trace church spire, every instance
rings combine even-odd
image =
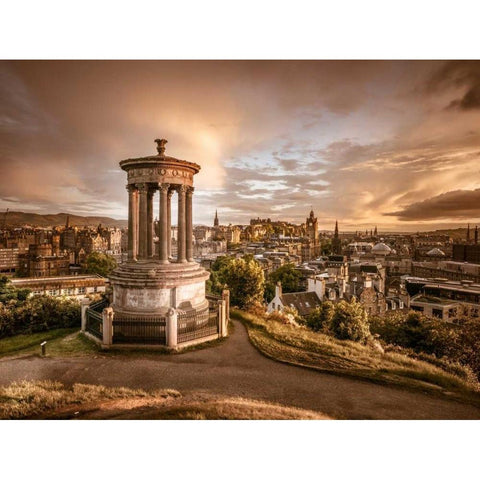
[[[219,221],[218,217],[217,210],[215,212],[214,227],[218,227],[219,225]]]
[[[338,220],[336,220],[335,226],[334,237],[337,238],[338,238],[339,233],[338,228]]]
[[[466,241],[469,242],[470,240],[470,226],[469,222],[467,228]]]

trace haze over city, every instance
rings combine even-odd
[[[83,215],[101,215],[124,219],[127,215],[127,195],[118,162],[125,158],[156,154],[153,138],[168,137],[167,154],[203,165],[196,179],[194,222],[210,224],[217,208],[222,223],[246,223],[255,216],[301,223],[313,207],[321,229],[332,229],[337,218],[344,230],[355,230],[378,225],[378,229],[404,231],[457,227],[480,220],[480,180],[478,163],[480,156],[480,62],[442,61],[65,61],[1,61],[0,66],[0,209],[41,213],[66,212]]]

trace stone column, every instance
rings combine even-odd
[[[153,199],[154,191],[150,187],[147,193],[147,250],[146,255],[147,253],[147,258],[151,258],[154,252],[153,247]]]
[[[168,246],[168,232],[169,202],[168,198],[169,194],[169,184],[160,184],[159,189],[160,193],[159,208],[160,215],[159,216],[159,238],[159,259],[161,263],[169,263]]]
[[[230,292],[228,289],[224,289],[222,292],[222,298],[225,302],[225,313],[227,322],[227,324],[230,319]]]
[[[192,204],[192,200],[194,188],[192,187],[188,187],[186,193],[186,212],[185,216],[186,228],[186,258],[188,262],[193,262],[193,244],[192,240],[193,234],[193,223]]]
[[[107,306],[102,312],[102,327],[103,332],[102,347],[107,348],[112,345],[113,337],[113,323],[114,313],[113,308]]]
[[[223,300],[218,300],[218,329],[219,337],[226,337],[228,334],[228,325],[226,315],[226,309],[225,300],[221,299]]]
[[[174,189],[170,189],[168,193],[167,200],[167,232],[168,258],[172,257],[171,256],[171,241],[172,237],[171,224],[171,199],[174,193]]]
[[[181,184],[178,188],[178,239],[177,243],[178,247],[177,262],[182,263],[186,263],[186,220],[185,215],[186,211],[185,207],[186,201],[186,186]]]
[[[148,188],[146,184],[138,184],[139,196],[139,232],[138,249],[139,255],[137,256],[141,259],[145,259],[147,256],[147,238],[148,234],[147,215],[147,202]]]
[[[138,191],[134,185],[127,185],[126,189],[127,188],[129,196],[128,224],[128,260],[132,260],[136,259],[137,251],[137,234],[136,236],[138,213]]]
[[[80,301],[81,309],[81,331],[84,332],[86,331],[87,315],[87,310],[89,306],[90,302],[90,300],[85,298]]]
[[[170,308],[167,313],[166,320],[166,343],[168,347],[173,348],[177,346],[177,335],[178,321],[177,312],[174,308]]]

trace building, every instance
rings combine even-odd
[[[480,315],[480,284],[467,280],[458,281],[444,280],[437,279],[433,280],[417,278],[405,278],[407,291],[410,295],[409,308],[422,313],[442,320],[456,323],[467,317],[472,318],[478,318]]]
[[[295,309],[301,317],[306,316],[319,306],[320,306],[324,296],[325,290],[325,284],[321,278],[314,278],[309,280],[307,292],[283,293],[281,283],[277,283],[275,292],[275,296],[271,302],[267,305],[267,311],[270,313],[274,311],[282,311],[287,307]]]
[[[81,299],[91,295],[105,293],[106,289],[106,279],[98,275],[78,275],[74,276],[68,276],[33,278],[15,278],[11,279],[12,285],[17,288],[25,288],[31,290],[31,295],[63,296],[67,297]]]
[[[0,273],[8,273],[12,274],[18,271],[20,263],[19,256],[19,248],[0,248]]]
[[[48,243],[31,245],[30,244],[28,253],[19,255],[19,260],[18,275],[24,277],[47,277],[68,275],[70,272],[70,257],[68,253],[59,253],[58,248],[53,245]]]
[[[335,255],[341,255],[342,251],[341,241],[339,237],[338,222],[339,221],[336,221],[334,233],[334,236],[332,240],[332,253]]]
[[[309,217],[306,218],[305,229],[306,227],[306,238],[312,242],[317,243],[318,243],[318,221],[316,217],[314,215],[313,208],[310,212]]]
[[[466,262],[480,264],[480,244],[453,244],[453,260],[459,262]]]

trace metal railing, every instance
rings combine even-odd
[[[218,320],[218,304],[216,309],[206,308],[197,312],[187,312],[178,314],[177,322],[177,341],[179,344],[212,335],[217,334],[219,330]]]
[[[98,338],[101,339],[103,338],[103,322],[102,313],[103,309],[108,306],[108,301],[104,299],[93,303],[87,308],[86,313],[86,331]]]
[[[120,316],[116,315],[113,321],[113,335],[112,340],[113,344],[123,344],[127,343],[140,344],[166,345],[166,317],[136,317]]]

